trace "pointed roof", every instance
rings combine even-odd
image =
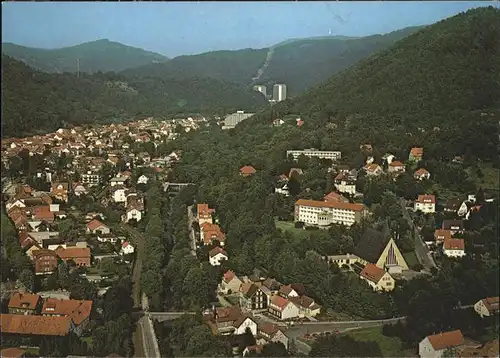
[[[367,229],[362,236],[358,244],[354,250],[354,254],[365,260],[369,262],[376,263],[382,253],[389,242],[390,238],[390,231],[387,222],[384,227],[382,232],[371,228]]]

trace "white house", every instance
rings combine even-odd
[[[228,271],[224,273],[223,278],[221,282],[218,287],[219,292],[223,293],[224,294],[228,294],[236,292],[238,292],[240,287],[243,282],[236,275],[233,271],[229,270]]]
[[[260,345],[264,345],[271,342],[282,343],[288,351],[289,345],[289,339],[284,332],[285,331],[278,326],[273,324],[266,323],[258,327],[258,337],[256,343]]]
[[[235,330],[233,334],[238,335],[243,334],[245,333],[247,328],[249,328],[253,336],[257,336],[257,323],[251,318],[247,316],[242,316],[242,317],[234,322],[234,326]]]
[[[276,317],[281,320],[284,320],[296,318],[299,316],[299,308],[289,300],[280,296],[274,295],[271,300],[268,308],[268,312]]]
[[[130,221],[131,220],[136,220],[138,223],[142,218],[142,212],[136,208],[129,208],[123,216],[123,221],[126,223]]]
[[[98,233],[104,234],[108,234],[110,233],[110,229],[104,224],[98,220],[94,219],[87,223],[87,233],[100,234]]]
[[[414,174],[414,178],[417,180],[423,180],[428,179],[430,178],[430,174],[426,169],[422,168],[419,168]]]
[[[447,256],[447,257],[451,257],[460,258],[466,255],[464,244],[464,240],[462,239],[449,239],[444,241],[443,246],[443,254]]]
[[[137,184],[147,184],[149,180],[149,178],[143,174],[143,175],[140,176],[137,180]]]
[[[127,189],[125,187],[122,186],[114,188],[113,193],[113,198],[114,202],[119,203],[124,203],[127,201],[127,197],[126,193]]]
[[[226,251],[221,248],[217,246],[209,252],[209,261],[212,266],[219,266],[223,260],[228,260],[228,255]]]
[[[120,251],[120,254],[125,255],[134,253],[135,249],[134,248],[129,242],[126,241],[122,243],[122,247]]]
[[[419,344],[419,356],[422,358],[440,358],[446,350],[452,348],[456,348],[464,344],[464,338],[460,330],[453,331],[445,332],[425,337]]]
[[[499,297],[488,297],[478,301],[474,306],[474,310],[479,314],[481,318],[486,317],[488,317],[498,313],[499,311]]]
[[[435,213],[435,208],[436,200],[434,195],[425,194],[423,195],[419,195],[417,200],[415,201],[414,206],[414,210],[416,211],[420,211],[424,213]]]
[[[127,182],[128,177],[124,176],[116,176],[110,180],[110,185],[111,187],[121,185],[125,185],[126,180]]]
[[[118,237],[112,234],[97,234],[97,240],[102,243],[107,242],[115,244],[119,239]]]

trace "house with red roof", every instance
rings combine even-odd
[[[135,249],[128,241],[126,241],[122,243],[122,248],[121,246],[120,254],[125,255],[134,253]]]
[[[289,345],[289,339],[285,332],[284,328],[277,325],[269,323],[266,323],[258,326],[256,343],[259,345],[264,345],[270,343],[282,343],[288,351]]]
[[[48,316],[69,317],[73,321],[74,327],[74,331],[77,335],[81,335],[90,321],[90,314],[92,309],[93,301],[89,300],[79,300],[63,299],[47,298],[44,303],[41,312],[42,316]]]
[[[218,287],[218,291],[224,294],[229,294],[239,292],[240,287],[243,282],[232,270],[229,270],[224,273],[222,280]]]
[[[414,204],[414,210],[416,211],[420,211],[426,214],[429,213],[435,213],[436,199],[434,195],[428,194],[422,194],[424,195],[419,195],[417,199]]]
[[[240,171],[240,175],[246,177],[250,176],[256,173],[256,169],[252,166],[245,166],[241,167],[239,171]]]
[[[499,297],[488,297],[478,301],[474,306],[474,310],[479,314],[481,318],[493,316],[493,315],[498,314],[499,310]]]
[[[424,151],[422,147],[412,147],[409,154],[409,161],[413,162],[417,162],[421,160],[422,160]]]
[[[446,351],[455,350],[454,355],[462,357],[461,352],[469,347],[478,347],[482,346],[476,342],[471,341],[465,338],[460,330],[455,330],[453,331],[443,332],[425,337],[419,344],[419,356],[423,358],[439,358],[443,356]]]
[[[41,307],[42,299],[40,295],[34,294],[18,292],[15,292],[11,297],[8,304],[8,312],[14,314],[30,315],[34,315],[38,313]]]
[[[212,266],[220,266],[222,262],[223,261],[227,261],[228,259],[228,255],[226,251],[217,245],[216,247],[209,251],[209,261]]]
[[[299,308],[293,303],[289,299],[276,295],[271,298],[268,309],[268,312],[272,315],[281,320],[285,320],[297,318],[299,317]]]
[[[378,291],[392,291],[395,287],[395,281],[393,277],[389,273],[382,269],[371,263],[368,263],[363,269],[360,273],[360,278],[368,283],[373,290]]]
[[[96,219],[94,219],[87,223],[87,233],[97,234],[99,233],[104,234],[108,234],[110,233],[110,229],[104,224],[100,221]]]
[[[200,226],[200,240],[206,245],[210,245],[215,240],[219,241],[220,246],[224,246],[225,242],[225,235],[217,224],[216,224],[205,223]]]
[[[421,168],[414,172],[414,178],[417,180],[426,180],[430,178],[430,174],[425,168]]]
[[[388,166],[388,172],[390,173],[397,174],[404,173],[405,171],[405,164],[399,161],[391,161],[391,162]]]
[[[349,199],[346,198],[340,194],[339,194],[335,192],[331,192],[324,196],[323,200],[326,202],[338,202],[349,203]]]
[[[452,238],[445,240],[443,244],[443,254],[447,256],[447,257],[460,258],[466,255],[464,239],[457,239]]]

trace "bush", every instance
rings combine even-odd
[[[305,229],[306,230],[312,231],[315,230],[319,230],[319,228],[315,226],[306,226]]]
[[[303,222],[297,221],[299,222],[295,222],[294,226],[296,227],[294,228],[299,228],[299,229],[303,228],[305,224],[303,223],[305,222]]]

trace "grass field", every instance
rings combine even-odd
[[[410,269],[412,269],[416,268],[419,263],[419,262],[416,255],[414,251],[410,251],[412,252],[407,252],[402,254],[404,258]]]
[[[276,229],[277,228],[278,228],[284,231],[287,231],[299,238],[306,238],[308,237],[308,233],[306,230],[302,229],[295,228],[294,223],[295,222],[281,221],[275,220]]]
[[[415,357],[418,355],[410,351],[405,351],[402,347],[402,343],[400,339],[396,337],[388,337],[383,335],[381,326],[349,331],[345,333],[350,336],[354,339],[360,341],[372,341],[376,342],[379,346],[381,350],[383,357]]]

